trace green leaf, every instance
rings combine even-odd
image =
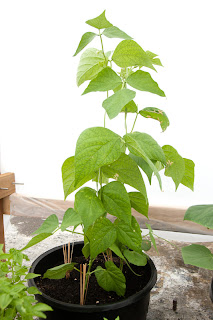
[[[33,287],[29,287],[27,290],[28,293],[31,294],[35,295],[36,294],[41,294],[41,293],[37,288],[32,286]]]
[[[99,217],[101,218],[97,219],[91,229],[91,231],[89,235],[90,245],[90,255],[92,259],[96,258],[96,257],[99,253],[103,252],[107,249],[115,242],[116,238],[116,230],[113,224],[109,219],[103,217]]]
[[[154,81],[149,73],[141,70],[137,70],[137,71],[129,75],[129,76],[126,81],[129,85],[138,90],[143,91],[144,91],[159,95],[160,96],[165,97],[165,93],[160,89],[157,83],[157,82]]]
[[[85,258],[87,259],[90,255],[90,246],[89,242],[86,242],[84,245],[83,249],[82,247],[82,252]]]
[[[40,274],[30,273],[28,273],[25,277],[25,279],[32,279],[37,277],[41,275]]]
[[[83,224],[85,228],[86,229],[95,222],[95,220],[104,214],[105,210],[101,201],[96,195],[96,191],[93,189],[86,187],[84,187],[77,192],[75,196],[75,209],[80,215],[81,218],[83,222]]]
[[[121,243],[125,245],[129,248],[136,251],[137,252],[141,253],[142,252],[141,248],[141,244],[142,238],[138,233],[134,231],[134,229],[123,221],[117,219],[114,223],[115,226],[117,231],[117,238]]]
[[[67,209],[63,217],[62,223],[61,226],[61,231],[65,231],[66,229],[67,228],[71,226],[75,226],[81,223],[82,223],[82,221],[81,216],[72,208],[68,208],[70,209]]]
[[[104,100],[102,104],[103,107],[106,111],[110,119],[112,119],[114,118],[120,113],[124,106],[126,106],[131,100],[135,98],[136,93],[134,91],[127,89],[123,89],[118,91],[111,96]]]
[[[142,214],[148,218],[148,213],[149,205],[145,197],[139,192],[130,192],[128,193],[132,208],[133,208],[138,212]]]
[[[98,35],[92,32],[87,32],[85,33],[84,33],[81,39],[77,49],[74,55],[75,56],[84,48]]]
[[[141,192],[147,200],[147,197],[145,185],[140,171],[136,163],[127,155],[123,153],[122,153],[119,159],[111,164],[107,166],[102,167],[102,172],[109,178],[113,178],[113,179],[129,185]]]
[[[116,243],[114,243],[109,247],[111,251],[112,250],[116,255],[122,259],[126,260],[125,259],[125,258],[122,253],[120,249]]]
[[[98,170],[102,166],[109,164],[118,159],[121,153],[125,151],[124,143],[119,135],[106,128],[100,127],[95,127],[84,130],[77,140],[75,155],[75,181],[76,185],[86,177],[93,172]]]
[[[43,276],[43,278],[56,279],[61,279],[65,277],[67,271],[71,271],[73,270],[76,263],[75,263],[71,262],[73,263],[68,263],[64,264],[48,269]]]
[[[49,216],[37,230],[32,233],[33,234],[39,234],[48,233],[52,233],[58,228],[59,224],[59,222],[58,217],[54,214],[53,214]]]
[[[166,114],[161,110],[157,108],[152,107],[148,107],[139,111],[139,114],[146,118],[150,118],[159,121],[163,132],[164,131],[165,131],[167,127],[168,127],[170,123],[168,118]]]
[[[33,237],[24,248],[21,249],[21,251],[28,249],[28,248],[33,246],[47,238],[53,234],[51,233],[41,233],[43,234],[39,234]]]
[[[194,191],[194,169],[195,165],[193,161],[189,159],[183,158],[185,165],[185,170],[184,175],[180,183],[189,188],[193,191]]]
[[[183,259],[185,264],[188,264],[193,265],[198,267],[203,268],[210,270],[213,270],[213,255],[209,249],[202,245],[195,244],[191,244],[193,245],[187,246],[182,248],[182,253]]]
[[[131,37],[117,27],[113,26],[111,27],[109,27],[104,30],[102,34],[109,38],[118,38],[126,40],[130,40],[133,38]]]
[[[62,166],[62,178],[63,180],[64,196],[66,200],[67,196],[87,182],[95,177],[95,173],[93,172],[92,172],[79,181],[79,183],[75,185],[75,165],[74,160],[75,162],[75,157],[73,156],[65,160],[65,161]]]
[[[97,75],[107,64],[105,57],[102,52],[94,48],[89,48],[84,51],[81,56],[78,67],[77,72],[77,85],[79,86],[83,83],[88,80],[91,80],[97,76]]]
[[[100,192],[101,194],[102,201],[106,211],[110,214],[115,216],[129,224],[131,223],[131,207],[130,202],[127,191],[122,183],[117,181],[113,181],[102,187],[102,188]]]
[[[105,14],[105,9],[102,14],[101,14],[97,17],[86,21],[87,24],[91,26],[100,30],[100,29],[112,27],[113,25],[106,19]]]
[[[141,157],[135,155],[131,153],[129,155],[137,164],[144,172],[147,176],[150,184],[151,186],[151,181],[153,173],[153,171],[146,161]],[[156,161],[152,161],[154,166],[156,166]]]
[[[124,255],[127,260],[131,263],[138,266],[145,266],[147,263],[147,258],[145,254],[144,253],[140,253],[133,251],[131,251],[127,249],[126,248],[123,252]]]
[[[157,253],[158,251],[158,249],[157,248],[155,239],[153,235],[153,231],[150,225],[146,223],[147,229],[148,227],[150,239],[156,251]]]
[[[132,99],[130,102],[125,105],[121,111],[122,112],[133,113],[137,113],[138,109],[138,108],[134,101]]]
[[[133,230],[133,232],[139,233],[138,234],[141,240],[141,229],[139,224],[137,220],[133,215],[132,217],[131,226]]]
[[[184,218],[184,220],[187,220],[192,221],[210,229],[213,229],[213,205],[209,204],[211,205],[197,205],[189,207],[186,212]]]
[[[134,66],[143,66],[148,67],[154,70],[155,70],[150,59],[146,53],[135,41],[131,40],[122,40],[118,45],[115,50],[113,54],[112,59],[119,67],[124,68]]]
[[[118,74],[109,67],[106,67],[98,73],[98,75],[92,80],[91,81],[85,90],[84,89],[83,95],[90,92],[103,91],[107,91],[112,90],[119,86],[122,82],[121,78],[117,75]]]
[[[135,155],[143,158],[148,164],[155,174],[159,182],[160,187],[162,190],[162,186],[161,179],[159,173],[157,169],[151,160],[158,160],[165,164],[166,161],[165,156],[162,149],[154,139],[149,135],[145,133],[135,132],[134,133],[130,133],[125,135],[124,138],[126,142],[128,148],[131,153]]]
[[[147,56],[148,56],[154,65],[163,66],[159,58],[156,58],[158,55],[155,54],[150,51],[146,51]]]
[[[4,310],[12,301],[12,298],[9,294],[3,293],[1,294],[0,295],[0,309]]]
[[[171,177],[175,184],[177,191],[177,189],[183,178],[185,173],[185,162],[183,158],[179,155],[176,149],[169,145],[166,145],[161,148],[163,149],[167,162],[167,166],[165,170],[165,175],[169,177]]]
[[[141,250],[148,251],[151,249],[151,242],[148,240],[146,240],[142,239],[141,247],[143,249]]]
[[[124,296],[126,288],[126,281],[125,277],[120,269],[111,261],[106,261],[105,264],[106,269],[101,268],[103,267],[98,266],[95,271],[95,275],[98,283],[100,287],[101,287],[106,291],[114,291],[120,296]]]
[[[53,309],[49,306],[46,304],[42,303],[38,303],[33,306],[33,310],[34,312],[37,311],[44,311],[42,312],[49,311],[53,311]]]

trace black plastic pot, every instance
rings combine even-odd
[[[213,301],[213,277],[212,280],[210,288],[210,296],[212,303]]]
[[[89,320],[103,320],[103,316],[109,320],[115,320],[118,315],[121,320],[146,320],[150,298],[150,292],[157,280],[157,272],[153,261],[149,258],[148,263],[150,270],[150,279],[146,286],[142,290],[127,298],[121,301],[114,303],[102,305],[88,305],[82,306],[74,304],[65,303],[50,297],[43,293],[40,295],[36,295],[36,299],[51,306],[55,310],[51,312],[47,312],[47,319],[55,320],[62,319],[64,320],[69,319],[78,320],[82,319]],[[37,258],[33,263],[30,272],[42,274],[49,268],[53,266],[55,261],[58,261],[58,257],[63,259],[63,253],[62,246],[60,246],[49,250]],[[75,243],[73,255],[76,256],[81,256],[82,254],[81,250],[84,242],[79,242]],[[28,280],[28,286],[36,286],[34,279]]]

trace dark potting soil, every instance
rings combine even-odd
[[[145,287],[148,282],[150,278],[150,268],[148,264],[144,267],[140,267],[132,265],[131,266],[135,273],[139,274],[140,276],[135,275],[125,263],[123,266],[123,272],[126,278],[126,290],[125,297],[119,297],[116,293],[112,291],[108,292],[102,289],[98,284],[94,273],[90,276],[88,290],[86,300],[86,305],[95,305],[104,304],[117,302],[122,300],[128,297],[141,290]],[[70,276],[68,279],[64,278],[59,280],[47,279],[48,278],[43,279],[40,277],[35,280],[38,287],[40,291],[53,298],[59,300],[63,302],[75,304],[79,304],[80,298],[80,280],[79,271],[74,270],[70,272]],[[102,255],[99,255],[95,260],[92,267],[91,271],[95,269],[98,265],[105,268],[105,261]],[[79,263],[88,263],[88,261],[83,257],[76,257],[72,259],[79,264],[75,266],[78,269],[80,269]],[[119,267],[120,261],[117,257],[113,257],[113,262]],[[55,266],[65,263],[63,261],[59,261]]]

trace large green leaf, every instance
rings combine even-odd
[[[149,206],[148,202],[144,196],[139,192],[130,192],[128,193],[132,208],[133,208],[138,212],[142,214],[147,217],[148,217],[148,212]]]
[[[116,230],[113,224],[109,219],[102,217],[100,217],[100,218],[96,220],[90,231],[89,235],[90,245],[90,254],[92,259],[96,258],[97,255],[103,252],[111,246],[115,242],[116,238]]]
[[[141,70],[137,70],[137,71],[129,75],[129,76],[126,81],[132,87],[141,91],[145,91],[156,94],[160,96],[165,97],[165,93],[160,89],[157,83],[157,82],[154,81],[149,73]]]
[[[106,128],[100,127],[94,127],[85,130],[82,132],[77,141],[75,155],[75,185],[77,186],[84,178],[89,176],[92,173],[97,170],[102,166],[109,164],[118,159],[121,153],[125,151],[124,143],[119,135]]]
[[[145,66],[155,70],[150,59],[144,50],[133,40],[122,40],[118,45],[115,50],[113,54],[112,59],[119,67],[124,68],[134,66]]]
[[[135,155],[131,153],[129,155],[137,164],[144,172],[147,176],[150,183],[151,186],[152,174],[153,176],[153,171],[146,161],[141,157]],[[154,166],[155,164],[156,166],[156,161],[152,160]]]
[[[114,223],[115,226],[117,231],[117,238],[121,243],[125,245],[129,248],[137,252],[141,253],[141,246],[142,238],[140,234],[134,231],[134,229],[123,221],[117,219]]]
[[[68,208],[64,214],[63,219],[61,225],[61,231],[65,231],[66,229],[67,228],[71,226],[75,226],[83,222],[82,221],[80,214],[76,212],[75,211],[73,208]]]
[[[157,160],[163,163],[165,163],[166,160],[162,149],[154,139],[149,135],[145,133],[135,132],[134,133],[130,133],[125,135],[124,138],[126,142],[128,148],[131,153],[135,155],[143,158],[154,172],[159,182],[160,187],[162,190],[162,184],[161,179],[159,173],[157,169],[151,160]]]
[[[99,217],[104,214],[105,210],[101,201],[96,195],[96,191],[93,189],[86,187],[84,187],[77,192],[75,196],[75,209],[80,215],[85,229],[86,229],[95,222],[95,220]]]
[[[153,53],[150,51],[146,51],[147,56],[149,57],[154,65],[163,66],[159,58],[155,58],[159,55]]]
[[[113,26],[112,27],[106,28],[103,32],[102,34],[109,38],[118,38],[126,40],[129,40],[133,38],[131,37],[117,27]]]
[[[43,278],[56,279],[61,279],[65,277],[67,271],[71,271],[73,270],[76,263],[72,263],[74,262],[70,263],[64,264],[49,269],[44,273]]]
[[[181,185],[182,184],[189,188],[193,191],[194,189],[194,169],[195,165],[193,161],[189,159],[183,158],[185,165],[185,170],[184,175],[181,181]]]
[[[121,78],[117,75],[118,74],[109,67],[106,67],[98,73],[97,77],[92,80],[91,81],[88,86],[83,93],[84,94],[91,92],[102,91],[107,91],[112,90],[119,86],[122,82]]]
[[[37,230],[32,233],[34,234],[51,233],[55,231],[58,227],[59,226],[59,222],[58,217],[54,214],[53,214],[49,216]]]
[[[96,174],[93,172],[89,173],[88,176],[84,176],[82,180],[80,180],[78,184],[75,185],[75,157],[73,156],[65,160],[62,166],[62,178],[63,182],[64,196],[66,200],[67,196],[80,187],[85,183],[94,178]]]
[[[122,112],[133,113],[137,113],[138,109],[138,108],[134,101],[132,99],[130,102],[125,105],[121,111]]]
[[[164,111],[161,110],[157,108],[152,107],[148,107],[139,111],[139,114],[146,118],[149,118],[154,119],[160,122],[161,127],[163,131],[165,131],[167,127],[168,127],[170,123],[168,118]]]
[[[178,153],[176,149],[169,145],[166,145],[162,147],[162,148],[166,157],[167,162],[167,166],[165,170],[165,175],[172,178],[175,184],[177,191],[177,189],[183,178],[185,173],[185,164],[184,160]]]
[[[105,14],[105,9],[102,14],[101,14],[97,17],[86,21],[87,24],[91,26],[100,30],[100,29],[112,27],[113,25],[106,19]]]
[[[213,229],[213,205],[211,204],[207,205],[197,205],[189,207],[186,212],[184,218],[184,220],[187,220],[192,221],[199,224],[211,229]]]
[[[74,55],[75,56],[84,48],[98,35],[92,32],[87,32],[85,33],[84,33],[81,39],[77,49]]]
[[[128,261],[133,264],[139,266],[145,266],[147,263],[147,257],[144,253],[140,253],[133,251],[131,251],[127,249],[126,248],[123,252],[123,254]]]
[[[197,244],[193,244],[189,246],[187,246],[182,248],[182,253],[183,259],[185,264],[188,264],[196,266],[202,268],[213,270],[213,255],[209,249],[202,245]]]
[[[98,266],[95,271],[95,275],[98,283],[100,287],[101,287],[106,291],[114,291],[120,296],[124,296],[126,288],[126,280],[124,275],[120,269],[111,261],[106,261],[105,264],[106,269],[101,268],[103,267]]]
[[[118,91],[111,96],[104,100],[102,105],[103,107],[106,111],[110,119],[112,119],[114,118],[120,113],[124,106],[126,106],[131,100],[135,98],[136,93],[134,91],[127,89],[123,89]]]
[[[104,186],[101,190],[101,195],[103,204],[105,208],[108,213],[117,217],[122,220],[123,220],[127,223],[131,224],[131,207],[129,197],[127,192],[124,186],[121,182],[116,181],[112,181]]]
[[[88,80],[91,80],[96,77],[99,72],[105,67],[106,67],[106,61],[104,56],[102,52],[94,48],[90,48],[85,50],[81,56],[78,67],[77,74],[77,85],[79,86],[83,83]]]
[[[43,234],[39,234],[33,237],[24,248],[21,249],[21,251],[28,249],[28,248],[33,246],[47,238],[53,234],[51,233],[41,233]]]
[[[129,185],[141,192],[146,199],[147,199],[147,197],[145,185],[140,171],[137,165],[134,160],[133,160],[127,155],[123,153],[122,153],[119,159],[116,161],[107,166],[102,167],[102,172],[109,178],[113,178],[113,179]]]
[[[7,306],[11,303],[13,299],[10,295],[10,294],[5,293],[1,293],[0,296],[0,310],[2,310],[6,309]]]

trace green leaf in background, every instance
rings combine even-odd
[[[105,9],[102,14],[101,14],[97,17],[86,21],[87,24],[91,26],[100,30],[101,29],[108,28],[113,26],[106,18],[105,13]]]
[[[80,214],[76,212],[75,211],[73,208],[69,208],[69,210],[68,208],[64,214],[63,219],[61,225],[61,231],[65,231],[66,229],[67,228],[71,226],[75,226],[83,222],[82,221]]]
[[[61,279],[65,277],[67,271],[71,271],[73,270],[76,263],[75,263],[71,262],[73,263],[68,263],[64,264],[48,269],[43,276],[43,278],[54,279]]]
[[[159,58],[156,58],[158,55],[155,54],[150,51],[146,51],[147,56],[148,56],[154,65],[163,66]]]
[[[122,112],[133,113],[137,113],[138,109],[138,108],[134,101],[132,100],[126,104],[121,111]]]
[[[113,181],[102,187],[101,192],[102,201],[106,211],[110,214],[115,216],[129,224],[131,224],[131,207],[129,197],[127,192],[124,186],[121,182],[115,181]]]
[[[62,166],[62,178],[63,182],[64,194],[65,200],[67,197],[67,196],[80,187],[85,183],[95,177],[95,173],[93,172],[92,172],[86,176],[75,186],[75,157],[73,156],[65,160],[65,161]]]
[[[202,268],[210,270],[213,270],[213,255],[209,249],[202,245],[197,244],[193,244],[189,246],[187,246],[182,248],[182,256],[185,264],[188,264]]]
[[[106,28],[103,32],[102,34],[109,38],[118,38],[126,40],[130,40],[133,38],[131,37],[117,27],[113,26],[112,27]]]
[[[96,258],[96,257],[99,253],[103,252],[107,249],[115,242],[116,238],[116,230],[113,224],[109,219],[103,217],[99,217],[101,218],[97,219],[91,229],[90,236],[89,234],[90,246],[90,254],[92,259]]]
[[[136,93],[134,91],[127,89],[123,89],[118,91],[111,96],[104,100],[102,105],[103,107],[106,111],[110,119],[112,119],[114,118],[120,113],[124,106],[126,106],[131,100],[135,98]]]
[[[187,220],[192,221],[210,229],[213,229],[213,204],[208,204],[210,205],[197,205],[189,207],[186,212],[184,218],[184,220]]]
[[[142,237],[138,233],[134,231],[134,229],[123,221],[117,219],[114,223],[115,226],[117,231],[117,238],[121,243],[125,245],[129,248],[137,252],[141,253],[141,245]]]
[[[84,48],[98,35],[92,32],[87,32],[85,33],[84,33],[81,39],[77,49],[74,55],[75,56]]]
[[[144,253],[140,253],[133,251],[131,251],[127,249],[126,248],[123,252],[123,254],[128,261],[132,264],[139,266],[145,266],[147,263],[147,258],[145,254]]]
[[[93,189],[86,187],[84,187],[77,192],[75,196],[75,209],[80,216],[82,220],[83,224],[86,230],[90,225],[92,225],[97,218],[104,214],[105,210],[101,201],[96,195],[96,191]]]
[[[146,225],[147,229],[148,227],[150,239],[156,251],[157,253],[158,251],[158,249],[157,248],[155,239],[153,235],[153,231],[151,227],[147,222]]]
[[[142,214],[148,218],[148,210],[149,206],[148,202],[144,196],[139,192],[130,192],[128,193],[132,208],[133,208],[138,212]]]
[[[157,108],[152,107],[148,107],[139,111],[139,114],[146,118],[149,118],[154,119],[160,122],[160,125],[162,129],[162,131],[165,131],[167,127],[168,127],[170,123],[168,118],[165,113],[161,110]]]
[[[28,249],[28,248],[33,246],[47,238],[53,234],[51,233],[41,233],[43,234],[39,234],[33,237],[24,248],[21,249],[21,251]]]
[[[165,175],[169,177],[171,177],[175,184],[177,191],[177,189],[183,178],[185,173],[185,162],[184,160],[173,147],[169,145],[166,145],[161,148],[163,149],[167,162],[167,166],[165,170]]]
[[[157,82],[154,81],[149,73],[141,70],[137,70],[137,71],[133,73],[127,78],[126,82],[132,87],[138,90],[143,91],[144,91],[159,95],[160,96],[165,97],[165,93],[160,89],[157,83]]]
[[[103,267],[98,266],[95,271],[95,275],[98,283],[100,287],[107,291],[114,291],[116,292],[118,296],[124,296],[126,288],[126,280],[124,275],[120,269],[111,261],[106,261],[105,264],[106,269],[101,268]]]
[[[58,228],[59,224],[59,222],[58,217],[54,214],[53,214],[49,216],[37,230],[32,233],[33,234],[39,234],[48,233],[52,233]]]
[[[31,294],[35,295],[36,294],[41,294],[41,292],[35,287],[29,287],[27,290],[28,293]]]
[[[148,240],[146,240],[142,239],[141,247],[143,251],[149,251],[151,248],[151,242]]]
[[[150,184],[151,186],[151,181],[153,173],[153,171],[147,162],[141,157],[135,155],[131,153],[129,153],[129,155],[137,164],[144,172],[147,176]],[[154,166],[155,164],[156,166],[156,161],[152,161]]]
[[[102,52],[94,48],[89,48],[84,51],[81,56],[78,67],[77,72],[77,85],[79,86],[83,83],[88,80],[91,80],[96,77],[99,72],[105,67],[106,67],[106,63],[105,58]]]
[[[155,70],[150,59],[144,50],[133,40],[122,40],[117,46],[113,54],[112,59],[119,67],[124,68],[134,66],[143,66],[148,67],[154,70]]]
[[[183,159],[185,163],[185,170],[184,175],[180,183],[189,188],[193,191],[194,189],[194,169],[195,165],[193,161],[189,159],[183,158]]]
[[[39,276],[42,276],[40,274],[30,273],[28,273],[25,277],[25,279],[33,279]]]
[[[98,73],[98,75],[92,80],[91,81],[88,86],[85,90],[82,95],[83,95],[90,92],[103,91],[107,91],[112,90],[119,86],[122,82],[121,78],[117,75],[118,74],[109,67],[106,67]]]
[[[75,155],[75,181],[76,185],[86,177],[103,166],[109,164],[118,159],[121,153],[125,151],[124,143],[119,135],[110,130],[106,128],[100,127],[94,127],[85,130],[82,132],[77,141]]]
[[[109,178],[113,178],[113,179],[129,185],[141,192],[145,198],[146,200],[147,198],[146,188],[140,171],[137,165],[134,160],[133,160],[127,155],[123,153],[122,153],[119,159],[110,164],[110,165],[102,167],[102,172]]]

